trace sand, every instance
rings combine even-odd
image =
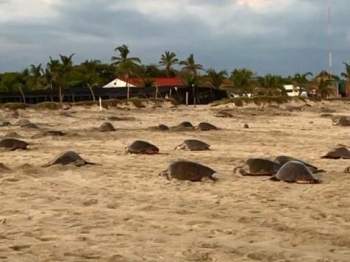
[[[324,104],[315,104],[300,112],[292,112],[274,107],[267,107],[263,112],[254,108],[232,108],[233,118],[218,118],[213,115],[225,106],[213,107],[209,106],[145,109],[110,109],[99,112],[97,108],[72,107],[68,112],[71,116],[64,116],[58,111],[40,111],[28,109],[20,112],[20,118],[27,118],[42,129],[59,130],[69,133],[63,137],[46,137],[30,138],[41,131],[11,126],[0,128],[0,136],[15,131],[31,144],[28,151],[0,152],[0,162],[12,169],[10,173],[0,171],[0,261],[214,261],[345,261],[350,261],[350,175],[343,172],[350,164],[350,160],[328,160],[319,158],[336,144],[349,144],[350,128],[333,126],[330,118],[320,117],[321,107],[326,106],[336,110],[336,114],[348,114],[350,104],[329,102]],[[281,154],[285,154],[300,158],[328,171],[322,176],[323,184],[306,185],[271,182],[265,177],[241,177],[231,171],[249,157],[272,157]],[[211,167],[218,172],[219,182],[204,181],[199,183],[163,179],[157,175],[172,161],[177,159],[194,160]],[[200,132],[157,132],[146,129],[159,123],[175,125],[183,121],[191,121],[194,125],[204,120],[220,127],[220,131]],[[40,167],[65,150],[74,150],[87,160],[102,165],[80,167]],[[124,154],[124,147],[136,139],[144,139],[160,147],[161,154],[153,156]],[[174,150],[184,139],[201,139],[211,145],[212,151],[193,152]],[[111,121],[118,131],[109,133],[103,133],[93,130],[111,116],[134,117],[135,121]],[[0,115],[5,119],[9,112],[0,111]],[[7,118],[12,124],[18,119]],[[242,128],[245,123],[249,124],[249,129]]]

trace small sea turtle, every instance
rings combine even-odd
[[[65,136],[66,134],[64,132],[55,130],[47,130],[49,131],[44,131],[38,134],[32,136],[31,138],[34,139],[50,136],[55,137]]]
[[[159,131],[168,131],[169,129],[169,127],[163,124],[160,124],[157,126],[150,127],[150,130]]]
[[[19,120],[14,124],[20,126],[22,126],[20,127],[27,125],[31,123],[28,119],[21,119]]]
[[[219,129],[215,126],[209,123],[205,122],[201,122],[201,124],[200,122],[197,128],[201,131],[208,131],[213,130],[217,130]]]
[[[109,122],[105,122],[97,129],[101,132],[112,132],[116,130],[113,125]]]
[[[136,140],[128,146],[126,150],[128,153],[137,154],[158,154],[159,152],[159,148],[158,148],[154,145],[148,142],[140,140]]]
[[[344,173],[350,173],[350,167],[346,167],[348,168],[345,168]]]
[[[334,125],[343,126],[350,126],[350,117],[348,116],[341,116],[337,118],[333,118],[333,120],[332,118]]]
[[[49,164],[44,165],[44,167],[48,167],[54,165],[70,165],[70,164],[74,165],[78,167],[86,165],[95,165],[95,163],[89,162],[80,157],[76,152],[72,151],[68,151],[59,155],[53,160],[48,163]]]
[[[279,163],[267,159],[257,158],[251,158],[246,161],[246,162],[244,166],[236,167],[233,172],[237,172],[237,169],[241,175],[246,176],[271,176],[277,173],[281,166]],[[247,172],[245,168],[249,170]]]
[[[218,111],[215,115],[215,117],[228,118],[233,118],[234,116],[233,114],[226,110],[220,110],[222,111]]]
[[[320,179],[311,172],[307,167],[307,166],[302,163],[298,161],[289,161],[281,167],[277,174],[272,177],[271,180],[278,181],[282,181],[292,183],[308,183],[312,184],[319,183]]]
[[[6,127],[11,125],[11,123],[7,121],[4,121],[0,120],[0,127]]]
[[[177,149],[193,151],[202,151],[209,150],[210,147],[211,146],[206,143],[199,140],[191,139],[187,139],[189,140],[186,140],[181,144],[174,149]]]
[[[217,172],[212,169],[211,168],[198,163],[184,160],[179,160],[170,164],[167,169],[161,172],[160,175],[164,176],[168,179],[175,178],[179,180],[188,180],[193,182],[197,182],[202,180],[204,178],[208,178],[214,181],[218,180],[212,176]]]
[[[243,128],[248,129],[250,128],[248,124],[244,124]]]
[[[304,161],[293,157],[282,155],[275,157],[275,161],[281,165],[281,166],[290,161],[298,161],[302,163],[309,168],[309,169],[312,173],[316,173],[325,172],[324,170],[320,169],[315,166],[305,162]]]
[[[2,173],[6,173],[10,171],[11,171],[11,169],[7,167],[7,166],[2,163],[0,163],[0,175]]]
[[[14,150],[20,149],[24,150],[27,149],[28,145],[29,145],[27,142],[20,140],[12,138],[5,138],[0,141],[0,148],[2,148],[13,151]]]
[[[21,138],[21,137],[18,133],[14,132],[8,132],[8,133],[4,135],[4,137],[9,138]]]
[[[327,153],[326,155],[322,156],[322,158],[327,159],[350,159],[350,151],[345,147],[339,147]]]
[[[171,128],[174,131],[189,131],[194,129],[194,127],[190,122],[186,121],[182,122],[178,125]]]

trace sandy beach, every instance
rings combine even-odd
[[[350,160],[327,160],[320,157],[338,144],[349,145],[350,128],[334,126],[330,118],[320,116],[324,107],[334,110],[336,115],[345,115],[349,113],[350,104],[343,102],[312,103],[302,111],[287,110],[284,106],[267,107],[263,110],[253,106],[240,108],[227,105],[217,106],[138,108],[126,109],[111,108],[100,112],[97,107],[73,107],[65,112],[32,109],[20,110],[18,119],[11,117],[9,111],[0,110],[0,117],[13,124],[20,119],[27,119],[38,125],[40,129],[27,129],[12,125],[0,128],[0,137],[14,131],[30,144],[28,151],[0,151],[0,162],[10,168],[10,172],[0,171],[0,261],[119,261],[180,261],[276,261],[311,262],[350,261],[350,175],[343,172],[350,164]],[[267,177],[244,177],[233,173],[234,167],[239,166],[249,157],[261,157],[272,158],[282,153],[303,159],[327,171],[321,175],[322,183],[314,185],[296,184],[269,181]],[[209,166],[217,171],[219,180],[215,183],[206,180],[198,183],[165,179],[157,174],[166,169],[170,161],[177,159],[193,160]],[[196,125],[200,122],[210,122],[221,129],[216,131],[164,132],[152,131],[147,128],[162,123],[171,126],[183,121],[189,121]],[[79,167],[65,166],[41,167],[65,150],[74,150],[87,160],[101,165]],[[125,154],[125,147],[137,138],[151,142],[160,148],[160,154],[151,156]],[[211,151],[195,152],[173,150],[176,146],[190,138],[199,139],[211,145]],[[95,129],[110,117],[128,117],[126,121],[110,121],[118,131],[103,134]],[[66,132],[66,137],[34,137],[42,130],[58,130]],[[223,109],[231,110],[233,118],[220,118],[215,116],[216,112]],[[249,129],[242,128],[245,123],[249,125]]]

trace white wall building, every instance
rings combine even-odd
[[[136,86],[130,83],[127,84],[126,81],[124,81],[120,79],[117,78],[115,79],[106,85],[102,87],[105,88],[124,88],[128,86],[129,87],[136,87]]]

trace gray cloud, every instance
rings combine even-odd
[[[60,53],[76,53],[76,62],[93,57],[108,62],[115,46],[125,43],[129,45],[134,55],[140,56],[145,63],[157,63],[160,54],[166,50],[174,50],[182,59],[190,53],[194,53],[198,61],[208,67],[231,70],[236,67],[249,67],[260,73],[277,73],[290,74],[300,71],[319,71],[327,67],[326,9],[325,1],[307,0],[286,0],[282,1],[270,0],[251,1],[207,0],[180,0],[176,1],[144,0],[115,1],[105,0],[78,0],[74,1],[52,0],[45,14],[35,13],[31,18],[18,16],[0,20],[0,71],[20,70],[32,63],[38,63],[47,61],[48,56],[56,56]],[[332,45],[334,49],[334,65],[337,73],[343,69],[342,62],[350,59],[349,46],[350,42],[349,15],[350,7],[347,0],[338,0],[333,7]],[[11,1],[0,0],[2,13]],[[17,1],[13,0],[12,10]]]

